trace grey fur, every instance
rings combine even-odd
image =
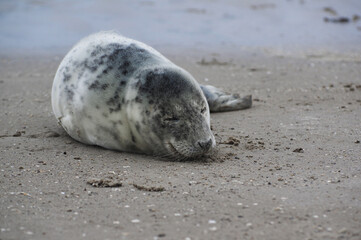
[[[251,97],[241,98],[236,95],[227,95],[218,89],[211,86],[200,86],[189,73],[171,62],[155,50],[144,44],[121,36],[111,32],[103,32],[88,37],[78,43],[65,57],[60,65],[54,80],[52,94],[52,103],[55,116],[71,137],[84,143],[98,145],[106,148],[124,151],[145,153],[174,158],[179,160],[201,156],[212,150],[215,146],[215,140],[210,128],[209,108],[213,111],[225,111],[243,109],[251,106]]]

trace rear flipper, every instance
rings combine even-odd
[[[211,113],[212,112],[216,112],[231,111],[245,109],[250,108],[252,105],[252,96],[248,95],[244,97],[240,97],[239,94],[234,94],[230,95],[215,87],[210,85],[200,85],[201,88],[206,98],[210,108]]]

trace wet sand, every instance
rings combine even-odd
[[[0,63],[0,162],[0,239],[247,239],[361,239],[361,124],[361,58],[327,53],[296,55],[291,56],[262,50],[247,52],[237,51],[227,54],[221,51],[201,52],[188,50],[181,53],[162,51],[169,58],[189,71],[201,83],[221,87],[227,91],[253,95],[255,105],[249,110],[212,114],[211,122],[217,141],[217,151],[211,158],[185,162],[177,162],[141,155],[111,151],[79,143],[70,138],[56,122],[51,110],[50,95],[52,80],[62,56],[54,55],[0,56]],[[109,184],[114,187],[101,187],[100,179]]]

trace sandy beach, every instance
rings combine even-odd
[[[360,128],[361,108],[360,61],[327,56],[309,57],[284,57],[260,52],[252,55],[239,53],[239,58],[225,56],[218,52],[210,53],[193,52],[189,56],[179,54],[165,55],[193,74],[200,83],[216,85],[228,91],[254,95],[254,106],[249,110],[212,114],[211,122],[217,141],[217,152],[210,159],[180,162],[157,159],[153,157],[112,151],[79,143],[70,138],[56,122],[51,110],[50,91],[53,77],[62,56],[2,56],[0,70],[2,78],[0,83],[1,105],[0,125],[1,169],[1,198],[0,211],[1,239],[229,239],[361,239],[361,202]],[[95,187],[86,182],[96,179],[122,186],[105,188]]]
[[[355,14],[361,9],[359,1],[350,1],[346,4],[335,1],[319,1],[311,3],[307,1],[260,1],[228,2],[199,0],[174,4],[168,0],[162,5],[152,1],[104,4],[98,2],[66,1],[65,5],[58,1],[1,2],[0,9],[0,112],[0,240],[35,239],[180,239],[186,240],[207,239],[271,239],[277,240],[300,239],[361,239],[361,47],[359,43],[361,24]],[[217,141],[216,151],[208,158],[182,162],[136,154],[112,151],[76,142],[58,125],[51,108],[51,86],[58,65],[72,44],[93,31],[114,29],[153,46],[175,63],[190,72],[200,84],[214,85],[229,92],[243,95],[252,94],[254,102],[252,108],[246,110],[211,114],[211,125]],[[77,14],[82,6],[87,10]]]

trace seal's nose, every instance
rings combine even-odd
[[[211,148],[212,144],[212,140],[211,138],[205,141],[198,141],[198,144],[205,153],[207,151]]]

